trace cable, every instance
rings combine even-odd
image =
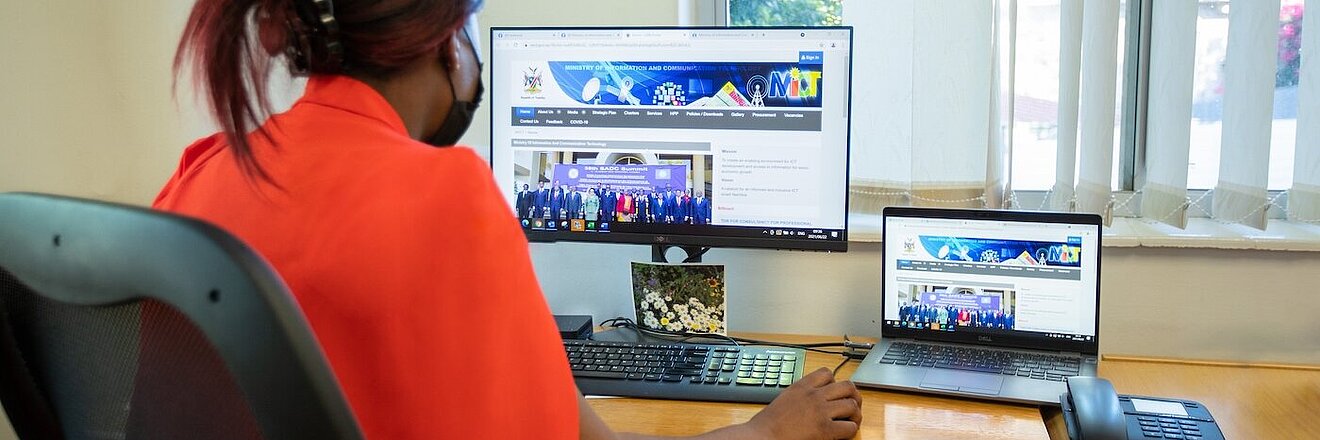
[[[711,333],[678,332],[646,328],[638,325],[630,318],[619,317],[602,321],[600,325],[605,326],[629,328],[644,333],[652,335],[658,335],[664,338],[678,338],[674,342],[685,342],[694,339],[699,339],[703,338],[723,341],[727,341],[729,345],[741,346],[739,341],[726,335]]]
[[[841,368],[853,359],[851,356],[845,354],[843,361],[833,368],[832,373],[833,376],[837,376],[838,373]]]

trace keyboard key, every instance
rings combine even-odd
[[[574,372],[574,377],[610,379],[624,379],[627,377],[627,373],[619,372],[595,371],[581,371],[579,372]]]
[[[739,378],[736,383],[739,385],[746,385],[759,386],[763,384],[763,379],[743,378]]]
[[[678,382],[682,380],[684,376],[678,375],[663,375],[662,380],[666,382]]]
[[[648,374],[643,378],[647,381],[660,381],[662,378],[662,376],[658,374]]]
[[[704,384],[715,384],[718,382],[718,378],[714,377],[706,377],[702,380]]]
[[[793,382],[791,376],[785,375],[779,378],[778,383],[779,386],[784,387],[790,386]]]
[[[723,384],[726,385],[731,383],[733,379],[726,377],[722,377],[718,379],[719,384]]]

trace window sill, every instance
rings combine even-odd
[[[1115,217],[1112,225],[1104,230],[1103,244],[1107,247],[1148,247],[1291,251],[1320,251],[1320,226],[1270,219],[1267,230],[1262,231],[1241,225],[1221,223],[1207,218],[1191,218],[1185,231],[1144,218]],[[882,216],[877,214],[849,213],[849,228],[850,242],[882,242]]]

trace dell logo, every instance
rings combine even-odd
[[[992,342],[992,338],[989,336],[978,336],[978,341],[983,342]]]
[[[657,236],[653,238],[656,243],[664,243],[668,242],[668,241],[667,237],[661,236]]]

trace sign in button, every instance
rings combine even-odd
[[[823,51],[801,51],[799,54],[799,64],[808,65],[823,65]]]

